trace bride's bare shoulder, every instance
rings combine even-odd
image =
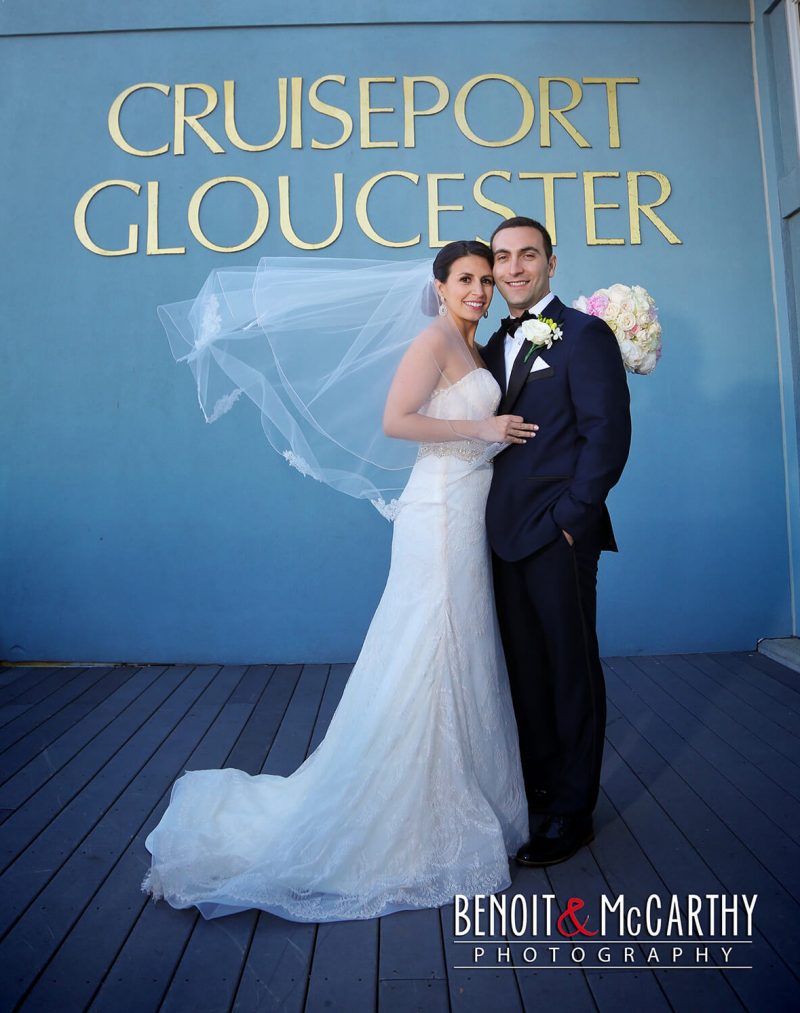
[[[409,346],[409,351],[414,357],[425,354],[432,355],[439,361],[452,357],[457,350],[459,345],[464,345],[463,339],[459,342],[455,341],[453,336],[443,327],[434,321],[415,336]]]

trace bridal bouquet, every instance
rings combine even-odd
[[[614,284],[607,288],[599,289],[587,298],[583,296],[573,302],[573,307],[586,313],[600,318],[608,324],[617,338],[626,370],[631,373],[648,374],[652,372],[661,356],[661,327],[658,320],[654,300],[643,287]]]

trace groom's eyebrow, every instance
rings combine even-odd
[[[526,252],[530,251],[535,252],[542,252],[535,246],[528,246],[520,248],[518,252]],[[494,250],[494,255],[496,256],[501,253],[508,253],[512,252],[509,249],[500,247]]]

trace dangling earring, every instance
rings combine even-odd
[[[489,315],[488,312],[488,308],[484,313],[483,315],[484,319],[487,319]]]
[[[442,317],[446,316],[448,312],[447,304],[441,299],[439,307],[439,315]]]

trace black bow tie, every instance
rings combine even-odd
[[[527,320],[539,320],[538,314],[533,313],[529,310],[525,310],[520,316],[516,317],[512,316],[501,319],[500,330],[505,334],[513,337],[521,324]]]

